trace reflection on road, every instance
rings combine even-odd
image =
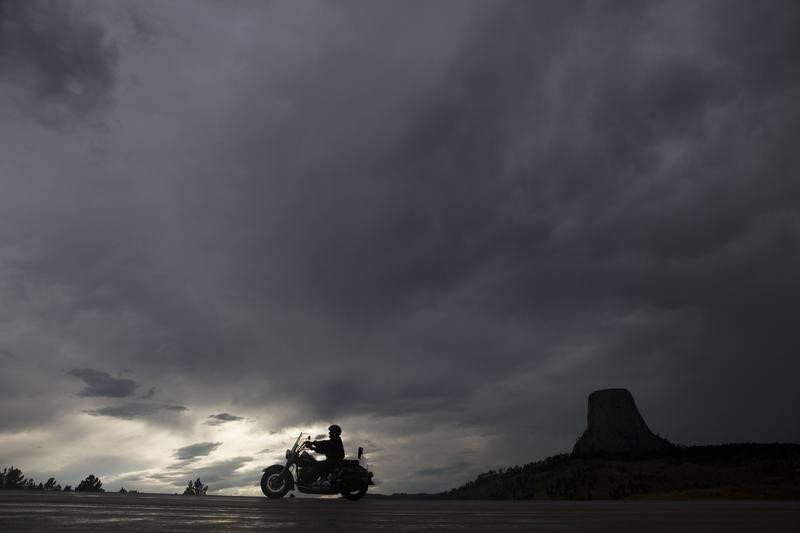
[[[723,532],[728,533],[763,531],[775,533],[800,531],[800,502],[579,502],[402,500],[376,497],[354,502],[326,499],[305,499],[271,500],[249,497],[155,495],[56,493],[21,491],[1,491],[0,496],[0,524],[8,531],[162,531],[211,532],[265,530],[340,531],[556,531],[626,532],[641,531]]]

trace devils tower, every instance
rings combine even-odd
[[[588,401],[588,427],[573,447],[573,455],[589,455],[599,453],[610,453],[615,454],[653,452],[671,449],[675,445],[651,432],[638,410],[633,397],[627,389],[605,389],[590,393]]]

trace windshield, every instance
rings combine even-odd
[[[296,452],[300,443],[306,435],[305,433],[301,432],[297,438],[292,448],[292,452]]]

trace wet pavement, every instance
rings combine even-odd
[[[143,494],[139,495],[35,492],[27,491],[0,491],[0,531],[135,531],[140,532],[160,531],[213,532],[265,530],[336,531],[530,531],[661,532],[666,531],[735,533],[739,532],[800,533],[800,502],[521,502],[402,500],[369,497],[354,503],[340,499],[293,499],[271,500],[261,497],[192,496]]]

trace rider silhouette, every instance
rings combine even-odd
[[[330,440],[314,441],[308,447],[319,453],[325,454],[326,459],[317,463],[305,477],[307,482],[312,482],[322,474],[338,466],[345,456],[343,444],[340,436],[342,431],[340,426],[334,424],[328,428]]]

